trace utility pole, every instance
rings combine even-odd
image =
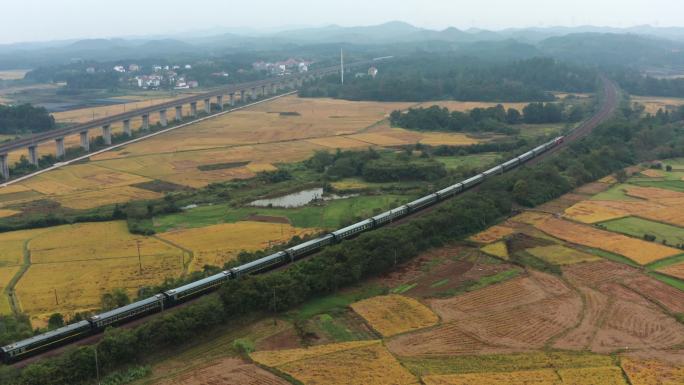
[[[54,291],[55,300],[57,305],[59,305],[58,297],[57,294],[56,289],[53,289]]]
[[[141,259],[140,244],[140,240],[136,240],[137,249],[139,260],[139,274],[142,275],[142,264]]]
[[[340,64],[341,70],[341,84],[344,84],[344,62],[343,49],[341,49],[340,52],[340,58],[341,66]]]
[[[95,358],[96,376],[98,384],[99,385],[101,385],[100,378],[99,369],[98,358],[97,347],[94,347]]]

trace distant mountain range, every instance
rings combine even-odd
[[[442,30],[433,30],[421,28],[402,22],[396,21],[374,26],[344,27],[335,25],[313,28],[300,28],[271,32],[224,30],[219,28],[182,34],[147,37],[54,41],[50,42],[24,43],[0,45],[0,68],[28,68],[49,64],[62,64],[74,59],[101,61],[111,61],[127,59],[135,60],[147,58],[175,58],[215,56],[242,51],[273,51],[307,46],[339,44],[371,47],[375,45],[411,45],[423,47],[435,46],[472,52],[487,48],[486,44],[479,47],[473,46],[482,42],[495,43],[517,46],[526,55],[543,54],[579,60],[589,60],[602,64],[610,64],[612,53],[615,62],[638,59],[637,63],[648,62],[653,59],[680,55],[684,50],[684,28],[640,26],[625,28],[597,27],[593,26],[508,29],[495,31],[477,29],[461,30],[452,27]]]

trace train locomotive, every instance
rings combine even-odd
[[[322,236],[305,242],[262,258],[153,296],[91,317],[85,320],[72,324],[7,345],[0,348],[0,359],[6,363],[11,363],[70,342],[102,331],[107,327],[120,325],[134,319],[172,307],[198,296],[213,291],[227,281],[244,275],[264,272],[295,261],[320,250],[326,246],[337,243],[382,226],[463,192],[480,184],[487,179],[511,170],[561,144],[565,138],[561,136],[539,146],[517,157],[496,166],[477,175],[401,206]]]

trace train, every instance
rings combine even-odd
[[[457,195],[478,185],[489,178],[505,173],[531,160],[564,142],[564,137],[560,136],[521,155],[474,176],[403,205],[359,222],[248,263],[129,304],[125,306],[98,314],[84,320],[4,346],[0,348],[0,359],[5,363],[12,363],[37,354],[102,331],[108,327],[116,326],[152,313],[161,312],[196,297],[215,290],[227,281],[249,274],[261,273],[295,261],[320,250],[329,245],[335,244],[356,236],[361,233],[375,229]]]

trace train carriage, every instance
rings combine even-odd
[[[11,362],[19,360],[36,353],[47,350],[55,346],[58,346],[80,337],[91,333],[92,329],[91,325],[89,321],[85,320],[69,325],[38,335],[28,338],[0,348],[0,353],[3,362]]]
[[[374,227],[374,223],[371,218],[366,220],[362,221],[346,227],[336,231],[332,232],[334,239],[338,241],[352,237],[357,234],[372,228]]]

